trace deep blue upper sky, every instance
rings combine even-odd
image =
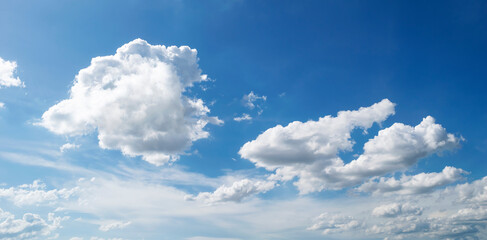
[[[241,138],[229,152],[235,153],[241,144],[276,123],[285,124],[291,121],[313,119],[342,110],[366,106],[387,97],[399,106],[392,120],[416,125],[425,115],[432,115],[448,129],[465,137],[467,142],[455,157],[465,159],[458,163],[463,167],[472,166],[469,162],[474,161],[485,169],[486,146],[487,96],[484,92],[487,72],[484,67],[487,50],[487,18],[484,1],[366,1],[216,1],[146,1],[142,4],[137,1],[6,1],[2,3],[0,18],[0,52],[4,59],[15,59],[19,65],[18,74],[27,84],[26,90],[10,89],[2,91],[3,102],[30,102],[21,109],[12,109],[16,113],[2,118],[14,125],[37,118],[51,105],[67,96],[69,87],[79,69],[86,67],[92,57],[112,54],[121,45],[136,38],[142,38],[153,44],[186,45],[197,49],[202,70],[217,82],[203,97],[207,101],[218,100],[211,113],[230,119],[235,112],[228,112],[228,105],[250,91],[269,96],[264,114],[253,126],[238,126],[252,130],[235,130],[248,137]],[[12,127],[3,125],[2,132],[16,131]],[[215,129],[215,134],[227,135],[220,129]],[[286,97],[281,99],[277,96],[285,91]],[[32,135],[29,131],[19,135]],[[222,138],[217,135],[215,142]]]

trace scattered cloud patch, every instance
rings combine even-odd
[[[218,188],[213,192],[204,192],[200,193],[196,196],[192,196],[190,195],[185,197],[186,200],[193,200],[200,201],[204,202],[208,204],[212,204],[220,202],[239,202],[248,197],[260,193],[264,193],[274,188],[275,186],[275,182],[269,181],[255,181],[247,179],[244,179],[239,181],[235,182],[230,186],[223,185]]]
[[[0,59],[0,87],[24,87],[24,83],[17,77],[14,76],[17,68],[17,63],[14,61],[8,61],[1,58]]]
[[[235,117],[234,120],[235,121],[239,122],[242,121],[247,121],[252,120],[252,118],[249,114],[243,113],[245,114],[241,114],[243,115],[239,117]]]
[[[0,109],[1,109],[5,108],[5,104],[2,102],[0,102]]]
[[[43,114],[42,119],[38,124],[57,134],[73,136],[86,134],[98,131],[99,146],[104,149],[117,149],[127,156],[141,156],[145,160],[156,165],[161,165],[175,160],[197,140],[208,137],[209,133],[204,128],[208,123],[220,125],[224,122],[215,117],[208,116],[210,110],[201,99],[188,96],[186,90],[196,84],[207,80],[206,75],[202,75],[198,65],[197,51],[186,46],[179,47],[173,46],[151,45],[140,38],[121,46],[114,55],[93,58],[89,67],[80,70],[70,91],[70,97],[53,106]]]

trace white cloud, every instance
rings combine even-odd
[[[75,201],[66,201],[60,203],[60,207],[67,210],[101,216],[101,220],[110,219],[118,219],[122,222],[129,222],[134,223],[138,221],[157,222],[162,220],[164,214],[171,215],[178,213],[184,215],[189,210],[184,210],[186,201],[184,199],[185,193],[175,188],[159,184],[152,183],[148,181],[141,181],[133,179],[122,180],[110,177],[106,178],[102,177],[97,177],[89,181],[85,180],[79,181],[77,186],[80,190]]]
[[[402,216],[368,227],[366,231],[368,235],[389,236],[385,239],[482,239],[486,236],[486,232],[484,230],[487,225],[487,210],[484,208],[460,208],[453,214],[449,216],[429,217],[423,217],[411,215],[407,216]]]
[[[65,152],[67,150],[71,150],[76,149],[80,147],[80,145],[69,143],[67,143],[65,144],[60,147],[60,152]]]
[[[421,215],[423,211],[423,208],[412,205],[408,203],[402,204],[397,203],[393,203],[391,204],[387,204],[379,206],[373,209],[372,213],[374,216],[385,217],[396,217],[400,215]]]
[[[370,177],[378,176],[404,169],[415,164],[420,159],[439,152],[457,147],[461,139],[449,133],[430,116],[426,117],[419,125],[413,127],[399,123],[395,123],[390,127],[379,131],[378,135],[368,141],[364,146],[364,152],[356,159],[347,164],[337,155],[341,151],[351,151],[354,143],[351,139],[351,131],[356,128],[368,129],[375,123],[380,123],[394,113],[394,104],[386,99],[369,107],[353,111],[340,111],[336,117],[326,116],[316,121],[311,120],[304,123],[298,121],[290,123],[286,128],[280,125],[267,130],[252,141],[246,143],[239,151],[240,156],[253,162],[259,167],[263,167],[270,171],[277,171],[271,179],[276,180],[288,181],[298,176],[298,180],[295,184],[302,194],[327,189],[339,189],[355,185]]]
[[[5,108],[5,104],[2,102],[0,102],[0,109],[1,109]]]
[[[58,208],[60,212],[82,216],[86,221],[76,222],[77,226],[82,223],[88,223],[89,228],[94,230],[91,224],[104,225],[118,221],[125,223],[131,221],[130,228],[143,233],[137,235],[130,231],[124,231],[124,238],[137,239],[148,236],[142,232],[153,233],[154,229],[171,236],[177,236],[181,238],[193,236],[209,236],[248,239],[272,238],[287,239],[383,239],[394,236],[399,239],[475,239],[486,239],[487,222],[484,218],[487,180],[483,179],[442,189],[434,189],[430,194],[379,194],[340,195],[329,198],[316,195],[306,196],[289,196],[287,186],[274,190],[271,198],[250,197],[239,202],[231,201],[220,204],[207,204],[203,201],[184,201],[187,192],[166,184],[179,186],[184,185],[184,189],[219,188],[222,184],[230,188],[236,180],[247,178],[252,180],[258,172],[231,172],[226,177],[210,178],[201,175],[174,171],[176,166],[169,168],[134,169],[129,167],[118,166],[109,172],[117,171],[120,177],[111,174],[92,171],[84,174],[86,179],[96,176],[94,181],[65,182],[64,188],[71,189],[73,185],[80,189],[68,199],[60,198],[40,207]],[[392,211],[387,218],[373,212],[376,207],[390,205],[396,203],[401,205],[401,213],[396,215]],[[329,212],[328,217],[313,221],[313,218],[323,212]],[[196,228],[180,230],[179,226],[191,224]],[[62,232],[68,232],[73,229],[73,224],[69,224],[69,228]],[[315,224],[314,231],[305,231]],[[87,236],[96,236],[96,233],[87,232]],[[326,230],[327,237],[320,236]],[[418,210],[423,210],[420,216]],[[62,239],[67,237],[61,234]],[[358,226],[353,221],[358,222]]]
[[[422,218],[415,216],[408,216],[406,217],[402,217],[387,221],[370,227],[366,229],[367,234],[377,234],[380,236],[388,236],[384,239],[424,239],[424,233],[430,233],[430,227],[429,222]]]
[[[105,238],[95,237],[91,237],[90,240],[124,240],[121,238]]]
[[[325,235],[333,233],[340,233],[346,231],[351,231],[358,228],[362,226],[362,223],[358,221],[354,218],[350,216],[343,216],[337,214],[333,215],[329,213],[323,213],[314,220],[315,223],[307,229],[310,230],[320,230]]]
[[[269,181],[255,181],[247,179],[244,179],[239,181],[235,182],[230,186],[223,185],[218,188],[213,192],[204,192],[200,193],[196,196],[186,196],[185,199],[188,200],[195,200],[204,202],[208,204],[211,204],[219,202],[229,202],[227,201],[240,202],[245,198],[259,193],[264,193],[274,188],[275,186],[275,182]]]
[[[124,240],[121,238],[106,238],[108,239],[97,237],[91,237],[90,240]],[[70,238],[70,240],[83,240],[83,238],[81,237],[74,237]]]
[[[237,202],[231,201],[224,204],[208,204],[198,201],[187,201],[183,198],[188,194],[180,190],[161,184],[156,184],[154,180],[142,181],[140,177],[122,180],[112,177],[98,177],[93,181],[80,181],[78,186],[81,190],[75,199],[69,199],[58,204],[62,211],[73,213],[80,213],[98,221],[90,222],[97,224],[111,221],[108,219],[118,219],[122,222],[130,221],[133,229],[139,229],[140,232],[153,231],[155,227],[168,234],[174,234],[181,235],[183,230],[185,236],[204,236],[208,234],[208,230],[220,232],[231,230],[232,237],[244,239],[256,239],[260,236],[266,236],[270,233],[279,233],[288,229],[293,229],[302,235],[310,217],[313,217],[316,211],[316,203],[308,199],[292,201],[281,199],[277,201],[265,202],[258,198],[251,198],[246,201]],[[181,224],[195,224],[196,228],[180,230]],[[138,235],[133,238],[138,239],[145,235]],[[132,238],[128,234],[126,238]]]
[[[24,85],[19,78],[20,77],[14,77],[15,72],[17,67],[17,63],[14,61],[8,61],[1,58],[0,59],[0,87],[23,87]]]
[[[467,183],[458,185],[452,188],[446,190],[446,193],[453,192],[458,194],[459,201],[464,202],[485,205],[487,205],[487,177],[485,177],[480,180],[477,180],[471,183]]]
[[[371,197],[363,198],[357,204],[354,209],[340,208],[339,216],[352,215],[358,221],[364,223],[360,227],[347,232],[355,235],[346,239],[380,238],[389,239],[484,239],[487,235],[487,206],[482,198],[485,186],[484,179],[451,187],[444,190],[436,190],[427,195],[381,195],[377,198]],[[384,202],[380,206],[370,209],[371,204],[378,201]],[[333,232],[337,237],[341,236],[340,231]],[[316,227],[309,230],[321,230]],[[337,223],[346,224],[345,220]],[[328,216],[327,221],[333,219]]]
[[[210,237],[196,236],[194,237],[186,238],[186,240],[238,240],[240,239],[234,238],[224,238]]]
[[[42,218],[36,214],[28,213],[24,214],[21,219],[16,219],[14,215],[1,209],[0,210],[0,239],[18,240],[23,239],[35,239],[39,237],[45,237],[50,236],[52,232],[61,227],[60,222],[68,217],[55,217],[54,214],[50,213],[47,221]]]
[[[350,133],[354,128],[359,127],[366,129],[371,127],[374,122],[382,122],[390,115],[394,114],[394,104],[387,99],[367,108],[362,108],[357,111],[343,111],[339,112],[337,117],[328,116],[321,118],[317,121],[309,121],[304,123],[297,121],[291,123],[285,127],[278,125],[267,130],[255,140],[248,142],[241,148],[239,153],[245,158],[250,160],[260,167],[264,167],[269,170],[273,170],[280,167],[303,163],[311,163],[322,159],[327,160],[331,158],[335,158],[339,150],[350,150],[353,144],[350,138]]]
[[[443,190],[437,190],[429,195],[397,195],[374,197],[350,196],[331,199],[316,199],[304,196],[293,199],[275,199],[269,200],[254,198],[250,201],[234,202],[216,205],[203,205],[196,201],[183,201],[184,192],[167,186],[144,182],[97,178],[94,182],[84,181],[80,187],[84,188],[78,200],[63,205],[66,210],[93,215],[102,219],[119,219],[123,222],[131,221],[133,226],[143,230],[145,226],[167,226],[163,231],[174,234],[179,231],[176,226],[192,223],[204,227],[203,231],[192,232],[193,236],[201,236],[209,231],[223,232],[231,230],[233,238],[254,239],[264,236],[282,239],[296,239],[300,237],[308,239],[318,239],[311,230],[307,233],[306,228],[339,238],[346,239],[383,238],[395,235],[407,239],[442,239],[456,231],[462,237],[475,236],[481,238],[486,232],[482,226],[486,226],[484,219],[485,205],[472,205],[472,202],[460,203],[455,201],[460,194],[453,186],[446,196]],[[400,214],[383,214],[375,213],[378,201],[383,206],[400,203]],[[329,212],[313,220],[317,212]],[[460,229],[471,229],[462,233]],[[480,184],[473,183],[469,186]]]
[[[485,204],[481,201],[485,185],[482,180],[450,187],[446,190],[436,190],[429,194],[412,195],[350,196],[331,199],[316,199],[304,196],[294,199],[274,199],[268,200],[257,198],[239,202],[231,201],[226,204],[202,204],[198,201],[184,201],[185,193],[172,187],[135,180],[126,180],[98,178],[94,181],[80,181],[80,198],[62,205],[66,210],[90,214],[103,219],[121,219],[120,223],[131,221],[134,227],[151,226],[159,226],[167,224],[181,225],[182,218],[192,223],[202,224],[216,231],[232,230],[232,237],[246,239],[255,239],[259,236],[271,236],[282,239],[296,239],[304,235],[308,239],[319,239],[312,237],[314,231],[309,231],[311,235],[307,235],[305,229],[318,231],[334,237],[347,239],[384,238],[396,235],[397,239],[441,239],[451,237],[455,233],[466,239],[475,236],[481,238],[486,234]],[[229,187],[221,186],[221,194],[208,193],[215,199],[226,199],[224,191],[231,193],[232,183]],[[313,220],[316,212],[328,212]],[[199,237],[205,231],[194,234]],[[473,202],[469,199],[480,199]],[[252,184],[241,184],[247,186]]]
[[[243,115],[239,117],[235,117],[234,120],[235,121],[239,122],[241,121],[248,120],[252,120],[252,118],[249,114],[243,113],[245,114],[241,114]]]
[[[463,209],[458,210],[456,214],[452,215],[451,218],[455,220],[470,221],[487,221],[487,209],[476,206],[476,207],[463,208]]]
[[[424,209],[410,205],[408,210],[404,210],[405,205],[389,204],[373,209],[373,215],[379,218],[373,218],[360,214],[358,218],[338,214],[332,215],[326,213],[319,216],[308,230],[321,231],[325,235],[343,236],[344,233],[350,236],[345,239],[381,238],[386,239],[484,239],[480,236],[486,236],[485,228],[487,225],[487,212],[485,208],[457,208],[453,214],[449,214],[434,217],[420,215]],[[429,207],[434,207],[434,205],[429,205]],[[352,233],[352,237],[348,234]]]
[[[259,96],[252,91],[248,94],[243,96],[242,101],[244,105],[245,106],[250,109],[252,110],[253,109],[257,106],[259,109],[260,107],[260,105],[254,103],[257,101],[266,101],[268,97],[264,96]]]
[[[69,213],[80,213],[92,219],[92,224],[119,226],[130,221],[132,226],[141,232],[164,226],[163,232],[174,235],[181,234],[180,224],[193,224],[201,229],[184,230],[184,236],[204,236],[211,232],[223,232],[231,230],[231,237],[245,239],[271,238],[288,239],[320,239],[318,235],[324,233],[338,239],[362,239],[367,238],[376,239],[394,236],[399,239],[459,239],[471,237],[483,239],[487,231],[487,211],[482,196],[486,193],[484,179],[465,184],[449,187],[445,190],[437,189],[427,195],[392,195],[344,196],[326,199],[305,196],[289,199],[274,198],[268,199],[254,198],[240,202],[230,201],[225,204],[208,204],[198,201],[184,201],[186,193],[173,187],[165,186],[141,171],[127,180],[128,175],[122,180],[110,175],[98,177],[93,181],[81,180],[77,182],[79,191],[71,198],[54,201],[60,210]],[[232,184],[219,194],[209,193],[215,199],[229,199],[224,196],[232,196]],[[314,220],[317,212],[327,212]]]
[[[102,224],[99,228],[99,230],[104,231],[108,231],[116,229],[122,229],[130,225],[132,223],[129,221],[125,222],[121,221],[116,221],[114,222],[109,223],[105,224]]]
[[[367,192],[371,192],[375,194],[384,193],[411,194],[415,194],[428,193],[434,190],[435,188],[449,184],[459,180],[463,179],[463,175],[467,173],[465,170],[447,166],[440,173],[422,173],[412,176],[403,175],[398,181],[392,177],[390,178],[382,177],[368,181],[357,188],[358,191]]]
[[[59,189],[46,190],[46,185],[39,180],[35,180],[32,184],[24,184],[17,187],[4,188],[0,188],[0,198],[5,198],[13,203],[18,206],[34,205],[35,204],[47,203],[51,204],[56,202],[56,201],[70,198],[78,192],[79,188],[75,187],[70,189],[65,188]]]
[[[70,98],[64,100],[53,106],[43,114],[42,119],[38,124],[57,134],[73,135],[83,135],[97,130],[100,147],[104,149],[119,149],[124,154],[130,156],[141,156],[145,160],[158,166],[177,159],[179,155],[190,147],[193,141],[208,137],[209,133],[203,129],[208,123],[219,124],[224,123],[216,117],[208,117],[209,108],[204,104],[203,100],[187,96],[187,89],[195,84],[207,80],[206,75],[202,75],[197,63],[197,51],[186,46],[181,47],[171,46],[151,45],[139,38],[118,48],[115,55],[92,58],[90,66],[79,72],[70,91]]]

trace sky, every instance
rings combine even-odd
[[[487,239],[487,97],[485,80],[487,76],[487,3],[483,1],[264,1],[241,0],[107,1],[1,0],[0,8],[0,239],[151,240],[394,239]]]

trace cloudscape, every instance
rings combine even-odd
[[[487,3],[483,1],[265,1],[243,0],[85,1],[1,1],[0,6],[0,220],[0,239],[134,240],[145,239],[157,240],[388,239],[487,239],[487,90],[485,65],[487,54]]]

